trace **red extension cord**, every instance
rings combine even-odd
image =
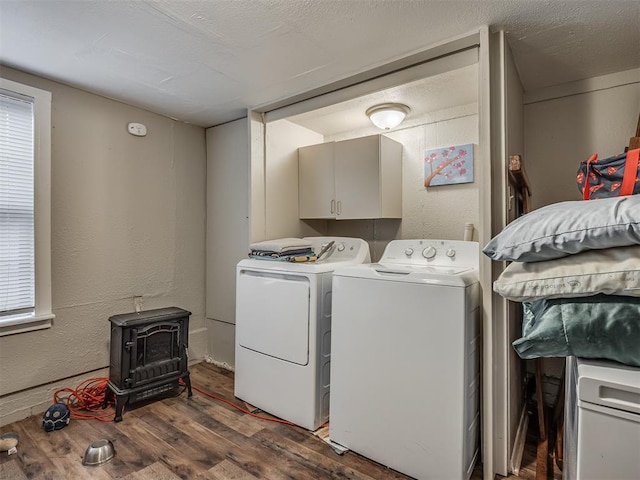
[[[105,400],[107,393],[107,378],[98,377],[94,377],[81,382],[75,389],[65,388],[60,389],[55,392],[53,398],[54,403],[65,403],[71,414],[71,418],[79,420],[97,420],[105,422],[113,421],[114,413],[113,408],[115,403],[111,400],[105,404]],[[62,398],[62,393],[67,395]]]
[[[225,399],[210,393],[197,387],[192,385],[192,389],[204,395],[229,405],[234,408],[246,414],[259,419],[279,423],[290,425],[295,425],[294,423],[284,420],[278,418],[274,418],[266,417],[256,414],[237,405]],[[181,379],[181,384],[183,384],[182,381]]]
[[[104,377],[94,377],[81,382],[75,389],[67,388],[60,389],[55,392],[53,398],[54,403],[62,403],[66,405],[71,414],[71,418],[78,420],[97,420],[105,422],[109,422],[113,421],[114,415],[114,403],[112,398],[105,404],[105,399],[107,395],[107,385],[108,379]],[[192,389],[208,397],[226,404],[246,414],[259,419],[269,421],[290,425],[295,425],[291,422],[276,418],[271,418],[259,415],[241,407],[225,399],[192,385]],[[184,382],[180,378],[180,385],[185,386]]]

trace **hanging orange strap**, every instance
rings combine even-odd
[[[640,155],[640,149],[628,150],[625,166],[625,170],[620,191],[620,196],[632,195],[634,191],[636,179],[638,175],[638,167]]]
[[[597,160],[598,156],[597,154],[593,154],[587,161],[585,173],[585,185],[583,191],[583,200],[589,200],[590,198],[589,176],[590,170],[590,166],[591,162],[595,162]]]

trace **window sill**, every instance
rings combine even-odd
[[[52,325],[52,321],[55,317],[54,313],[46,314],[22,316],[18,316],[0,321],[0,337],[9,335],[50,328]]]

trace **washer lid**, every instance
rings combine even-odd
[[[334,277],[347,277],[397,282],[414,283],[429,285],[435,285],[463,287],[478,282],[478,272],[470,267],[444,266],[424,266],[387,263],[374,263],[369,264],[350,266],[336,269],[333,273]]]
[[[410,265],[387,263],[380,262],[376,268],[377,271],[384,272],[400,272],[408,274],[414,274],[418,275],[425,274],[450,275],[458,275],[463,272],[470,271],[472,267],[456,266],[436,266]]]
[[[582,359],[577,359],[578,381],[577,394],[580,401],[609,407],[629,412],[640,414],[640,368],[625,365],[614,362]]]

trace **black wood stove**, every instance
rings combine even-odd
[[[112,393],[115,397],[115,416],[114,421],[118,422],[122,420],[123,407],[128,403],[134,403],[177,388],[181,378],[187,386],[189,397],[192,393],[188,365],[187,353],[190,312],[176,307],[158,309],[117,315],[108,318],[111,323],[110,368],[108,386],[109,392],[107,402]]]

